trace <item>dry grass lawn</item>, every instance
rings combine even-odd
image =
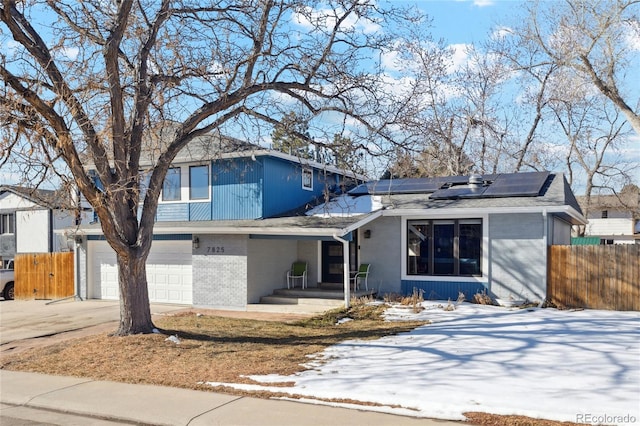
[[[155,321],[163,334],[116,337],[103,333],[26,350],[1,357],[0,365],[2,369],[81,377],[130,383],[139,383],[231,393],[243,395],[247,393],[228,388],[214,388],[197,383],[207,381],[244,383],[252,383],[246,376],[270,374],[289,375],[305,369],[300,365],[308,360],[308,356],[320,352],[329,346],[350,339],[374,339],[411,330],[424,322],[383,322],[380,316],[385,307],[359,304],[347,311],[335,310],[314,318],[292,321],[271,321],[204,315],[194,312],[162,317]],[[548,426],[568,424],[513,416],[499,416],[482,413],[467,413],[470,423],[478,425],[509,425],[513,426],[540,425]],[[166,340],[169,334],[180,338],[179,345]],[[336,325],[336,321],[347,316],[355,320]],[[251,393],[251,396],[270,397],[272,393]],[[343,401],[361,404],[357,401]]]
[[[347,313],[342,310],[331,311],[322,316],[290,322],[266,321],[203,315],[193,312],[156,319],[155,324],[164,334],[115,337],[105,333],[24,351],[3,357],[0,363],[1,368],[133,383],[144,383],[196,389],[212,389],[197,383],[204,381],[247,383],[246,375],[277,374],[288,375],[304,369],[300,364],[308,361],[308,355],[320,352],[328,346],[350,339],[375,339],[387,335],[410,331],[423,322],[384,322],[379,319],[382,307],[360,305]],[[347,315],[359,319],[336,326],[336,320]],[[180,340],[180,345],[166,340],[168,335],[176,335]]]

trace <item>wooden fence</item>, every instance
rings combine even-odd
[[[74,253],[65,252],[58,253],[19,254],[15,256],[14,264],[15,282],[15,299],[29,300],[36,299],[58,299],[74,296]]]
[[[548,260],[547,298],[553,304],[560,307],[617,310],[625,311],[629,310],[640,311],[640,245],[634,245],[550,246]]]

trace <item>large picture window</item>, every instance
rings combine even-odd
[[[465,219],[463,220],[410,220],[407,224],[407,275],[442,276],[481,276],[482,219]]]

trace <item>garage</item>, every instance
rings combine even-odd
[[[160,303],[192,304],[192,246],[191,241],[154,241],[147,262],[146,270],[150,301]],[[92,280],[89,284],[89,298],[115,300],[119,299],[118,272],[115,254],[106,241],[89,241],[88,253],[89,276]]]

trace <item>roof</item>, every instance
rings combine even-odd
[[[530,196],[516,196],[457,198],[443,198],[435,199],[428,195],[420,196],[413,194],[390,194],[383,197],[383,203],[390,209],[396,210],[396,215],[405,214],[409,211],[423,212],[428,211],[446,211],[465,209],[469,210],[486,211],[496,213],[501,211],[508,212],[515,212],[544,211],[557,214],[573,224],[585,224],[586,220],[563,174],[559,173],[550,173],[542,185],[538,194]]]
[[[333,200],[326,204],[315,208],[316,215],[295,215],[284,217],[249,220],[200,221],[184,222],[157,222],[154,226],[154,234],[181,233],[208,233],[235,234],[259,236],[331,237],[335,236],[342,237],[381,216],[395,216],[456,214],[461,215],[467,213],[475,214],[507,212],[547,212],[561,217],[573,224],[582,224],[586,222],[566,180],[562,173],[548,173],[539,192],[536,196],[483,197],[431,198],[429,193],[402,192],[379,195],[355,196],[348,194],[341,196],[349,198],[355,202],[353,210],[348,201],[335,203]],[[99,225],[81,226],[81,233],[98,236],[102,231]],[[363,206],[355,200],[360,197],[366,199],[364,205],[369,205],[369,210],[358,208]],[[331,210],[334,204],[338,210]]]
[[[363,221],[363,216],[354,217],[325,218],[310,216],[292,216],[275,218],[246,220],[187,221],[177,222],[155,222],[154,227],[154,234],[199,233],[213,233],[242,235],[295,236],[323,237],[344,236],[361,225]],[[79,233],[87,235],[102,235],[102,230],[99,224],[93,224],[80,227]],[[379,216],[379,212],[366,215],[370,221]]]
[[[40,206],[53,209],[64,208],[68,207],[69,199],[70,195],[64,191],[49,190],[9,185],[0,185],[0,195],[7,192],[12,193],[21,197]]]
[[[312,160],[270,149],[216,132],[212,132],[194,138],[177,154],[172,163],[177,164],[199,162],[227,158],[254,158],[262,156],[275,157],[305,166],[353,177],[363,182],[363,176],[358,176],[347,170],[342,170],[334,166],[317,162]],[[140,159],[140,166],[143,168],[155,165],[160,155],[172,140],[178,125],[177,123],[168,123],[167,125],[148,131],[143,142],[143,149]],[[92,168],[93,162],[86,156],[83,161],[87,168]]]
[[[605,210],[629,213],[629,217],[640,219],[640,191],[631,189],[627,191],[623,191],[619,194],[615,195],[593,195],[589,197],[585,196],[576,197],[578,202],[584,211],[592,212]]]

